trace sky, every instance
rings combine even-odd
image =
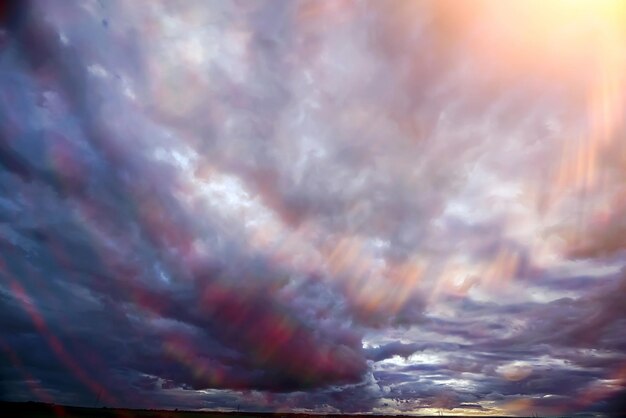
[[[614,416],[626,413],[626,143],[626,2],[610,0],[326,1],[32,0],[0,3],[0,399],[91,406],[337,413]]]

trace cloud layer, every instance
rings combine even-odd
[[[13,400],[40,400],[68,404],[338,412],[516,414],[623,413],[626,373],[624,227],[624,87],[626,13],[618,2],[602,1],[593,6],[556,1],[545,7],[534,1],[479,1],[458,7],[451,2],[299,1],[257,2],[155,1],[145,4],[94,1],[30,1],[2,7],[0,53],[0,396]]]

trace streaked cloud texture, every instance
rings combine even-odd
[[[0,63],[0,394],[3,399],[112,406],[338,412],[552,415],[625,413],[626,388],[626,182],[625,102],[626,52],[626,6],[620,1],[198,1],[35,1],[1,2]]]

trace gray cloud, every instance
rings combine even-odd
[[[554,60],[548,46],[537,45],[537,59],[527,60],[514,28],[499,28],[504,41],[493,38],[484,16],[501,13],[495,1],[453,10],[448,2],[168,2],[140,6],[126,1],[73,3],[32,1],[6,7],[0,35],[0,376],[2,398],[89,405],[97,399],[108,405],[342,412],[433,411],[439,409],[526,414],[537,409],[552,414],[591,411],[612,414],[619,409],[624,365],[623,252],[620,238],[621,146],[610,140],[571,145],[566,138],[596,134],[585,93],[595,82],[583,69],[555,82],[552,68],[579,61],[576,51]],[[594,157],[582,181],[580,155]],[[537,22],[549,45],[555,35]],[[493,48],[504,57],[493,62]]]

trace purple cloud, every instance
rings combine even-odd
[[[110,406],[395,413],[399,412],[531,414],[618,413],[625,380],[624,292],[623,187],[623,74],[626,58],[620,42],[626,16],[609,1],[595,7],[553,3],[540,13],[536,3],[484,1],[460,6],[447,2],[175,2],[155,1],[141,6],[124,0],[67,2],[33,0],[0,8],[0,398],[91,405],[96,400]]]

